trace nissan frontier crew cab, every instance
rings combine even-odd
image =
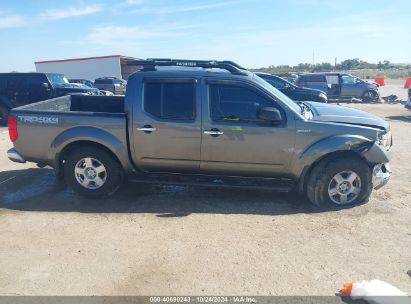
[[[392,141],[389,123],[380,118],[365,112],[342,106],[311,102],[296,103],[259,77],[231,61],[197,61],[162,59],[151,59],[132,62],[143,68],[129,77],[126,96],[87,96],[77,95],[61,97],[13,109],[8,119],[9,135],[15,147],[8,151],[8,158],[16,162],[32,162],[53,167],[59,178],[63,178],[78,192],[92,198],[104,197],[113,194],[125,178],[140,182],[200,184],[239,187],[253,186],[283,191],[297,190],[306,194],[312,203],[325,206],[358,204],[367,201],[373,188],[378,189],[388,182],[391,173],[388,163],[392,156]]]

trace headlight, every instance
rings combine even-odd
[[[378,136],[377,143],[381,146],[385,148],[387,150],[391,147],[392,143],[392,135],[390,131],[383,133],[379,133]]]
[[[327,95],[323,93],[320,93],[319,96],[324,99],[327,100]]]

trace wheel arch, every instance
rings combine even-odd
[[[337,158],[346,157],[356,158],[360,160],[369,165],[367,160],[361,153],[350,150],[338,150],[340,151],[335,151],[324,155],[317,159],[311,164],[304,167],[303,171],[300,177],[298,184],[298,191],[302,193],[306,191],[307,182],[312,172],[317,166],[325,164]]]
[[[298,191],[304,191],[306,181],[315,166],[316,166],[321,162],[328,161],[336,157],[347,156],[351,156],[359,158],[369,165],[369,162],[364,154],[371,149],[374,143],[372,140],[358,135],[338,135],[323,139],[313,144],[303,151],[297,161],[298,165],[293,168],[293,172],[298,178]]]
[[[78,148],[91,147],[100,149],[106,152],[112,156],[114,160],[118,163],[123,170],[124,170],[123,164],[115,153],[110,149],[106,146],[100,143],[94,141],[88,140],[78,140],[80,141],[75,141],[68,144],[56,155],[56,164],[57,162],[56,168],[57,174],[56,174],[59,179],[64,179],[64,171],[63,167],[67,156],[74,150]]]
[[[368,88],[362,93],[361,98],[364,99],[365,95],[369,92],[373,92],[375,95],[377,100],[378,98],[379,100],[380,96],[379,91],[376,89],[370,88]]]

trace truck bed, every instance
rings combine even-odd
[[[56,167],[56,157],[66,145],[76,141],[92,142],[106,146],[118,156],[122,163],[128,163],[127,117],[124,108],[124,96],[102,96],[70,95],[47,100],[12,109],[11,115],[17,118],[18,137],[14,144],[17,151],[25,160],[50,165]]]
[[[124,96],[100,96],[78,95],[70,95],[51,99],[19,107],[18,110],[28,111],[55,112],[85,112],[108,113],[124,113]]]

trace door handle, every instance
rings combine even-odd
[[[217,137],[224,134],[225,133],[216,128],[214,128],[210,130],[206,130],[205,129],[204,134],[211,135],[213,137]]]
[[[153,127],[150,125],[145,125],[142,127],[137,128],[138,131],[142,131],[148,134],[153,132],[157,130],[157,129]]]

